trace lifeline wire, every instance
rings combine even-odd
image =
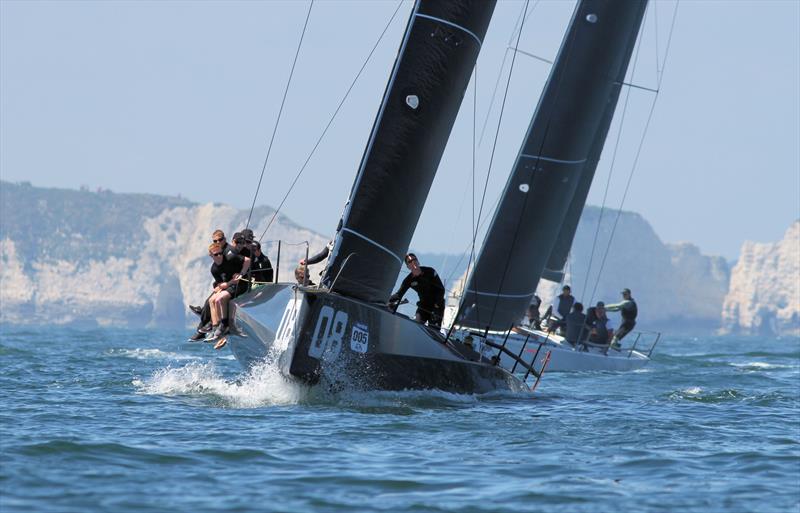
[[[249,228],[249,225],[260,189],[273,144],[282,114],[289,89],[304,37],[314,2],[314,0],[311,0],[306,17],[299,42],[296,51],[291,69],[284,92],[279,111],[269,144],[267,153],[263,164],[258,183],[246,224],[246,229]]]
[[[316,151],[349,95],[384,36],[397,14],[404,0],[400,0],[395,10],[360,69],[351,83],[349,87],[306,159],[283,198],[278,207],[273,214],[262,234],[262,239],[276,218],[282,207],[285,203],[297,182],[309,163]]]

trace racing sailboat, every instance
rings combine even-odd
[[[479,336],[497,344],[532,363],[550,350],[551,360],[548,370],[627,370],[640,367],[649,361],[649,354],[632,349],[623,353],[609,352],[607,347],[568,344],[561,336],[517,326],[535,293],[540,279],[561,280],[566,260],[614,114],[646,8],[647,0],[608,1],[604,0],[580,0],[577,5],[555,61],[478,257],[465,280],[457,310],[450,312],[456,339]],[[517,370],[517,362],[504,351],[496,355],[508,369]]]
[[[485,36],[496,3],[492,0],[417,0],[412,12],[335,239],[320,288],[285,283],[269,284],[234,300],[235,322],[242,336],[230,336],[229,345],[236,358],[247,367],[272,355],[285,376],[313,385],[322,382],[338,387],[390,390],[433,388],[458,393],[481,393],[496,389],[527,390],[525,382],[473,349],[462,339],[456,340],[388,309],[386,303],[407,251]],[[542,370],[529,369],[538,380]]]

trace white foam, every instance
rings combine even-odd
[[[732,366],[739,368],[766,369],[793,368],[789,365],[771,364],[764,362],[747,362],[745,363],[731,363]]]
[[[157,370],[148,378],[143,380],[137,379],[132,383],[142,393],[156,395],[211,395],[222,399],[225,406],[237,408],[251,408],[272,405],[296,404],[307,396],[308,388],[287,380],[281,375],[276,366],[269,362],[254,367],[237,382],[229,382],[218,372],[213,363],[197,363],[193,362],[181,367],[168,367]]]
[[[691,387],[689,388],[682,391],[682,392],[689,395],[698,395],[702,392],[702,388],[700,387]]]
[[[198,360],[202,357],[197,356],[165,351],[158,349],[149,349],[137,348],[135,349],[126,349],[112,350],[111,354],[119,355],[140,360],[150,360],[157,359],[161,360],[168,359],[180,361],[189,360]]]

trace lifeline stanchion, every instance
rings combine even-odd
[[[543,375],[551,357],[551,351],[548,351],[545,356],[544,361],[538,375],[533,387],[532,388],[532,392],[534,392],[538,386],[542,376]]]
[[[513,374],[525,349],[525,348],[530,337],[530,333],[528,333],[520,351],[515,362],[515,363],[512,368],[511,373]]]
[[[281,247],[281,240],[278,240],[277,258],[276,262],[275,279],[275,283],[279,283],[279,271],[280,267]]]

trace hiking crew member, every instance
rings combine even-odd
[[[252,277],[256,283],[271,283],[273,280],[273,268],[269,259],[261,251],[261,244],[257,241],[252,242],[252,250],[253,254],[251,262],[250,271]]]
[[[251,258],[251,253],[249,246],[248,248],[247,242],[243,234],[239,232],[236,232],[233,237],[231,245],[235,252],[236,252],[243,257]]]
[[[196,314],[200,316],[200,320],[195,333],[188,339],[191,341],[199,341],[205,339],[209,332],[213,332],[212,325],[211,309],[209,301],[214,294],[214,290],[205,301],[202,307],[190,305],[189,309]],[[219,244],[224,257],[227,259],[233,257],[236,253],[233,247],[227,243],[225,235],[223,231],[218,229],[212,233],[212,243]]]
[[[223,253],[221,245],[213,242],[209,247],[209,255],[214,259],[210,270],[214,280],[214,292],[209,300],[211,310],[212,328],[205,340],[210,341],[222,337],[229,331],[228,308],[229,300],[247,291],[247,286],[237,287],[238,280],[242,273],[246,273],[250,265],[250,259],[234,253],[229,257]]]
[[[557,296],[558,301],[556,311],[560,318],[556,323],[554,328],[550,328],[552,332],[559,328],[566,329],[566,319],[572,309],[575,299],[571,294],[571,290],[570,286],[566,285],[562,289],[562,293]]]
[[[595,307],[588,310],[586,323],[590,331],[589,342],[605,345],[609,343],[609,335],[608,324],[609,320],[607,316],[604,303],[600,300]]]
[[[586,326],[586,316],[583,312],[583,305],[579,302],[574,304],[572,312],[566,316],[565,320],[566,326],[566,330],[565,339],[574,346],[579,342],[582,342],[586,340],[588,334],[588,330]]]
[[[636,303],[632,297],[630,289],[624,288],[621,293],[623,297],[623,301],[619,303],[608,305],[604,308],[608,311],[620,311],[622,319],[622,323],[612,339],[611,347],[617,349],[620,347],[619,341],[623,339],[636,325],[636,318],[638,314],[638,308]]]
[[[403,281],[398,291],[389,298],[389,307],[394,311],[406,292],[411,288],[417,293],[419,300],[417,304],[416,321],[434,328],[440,328],[444,312],[444,301],[445,289],[435,270],[430,267],[421,267],[417,258],[412,252],[405,256],[405,262],[410,272]]]

